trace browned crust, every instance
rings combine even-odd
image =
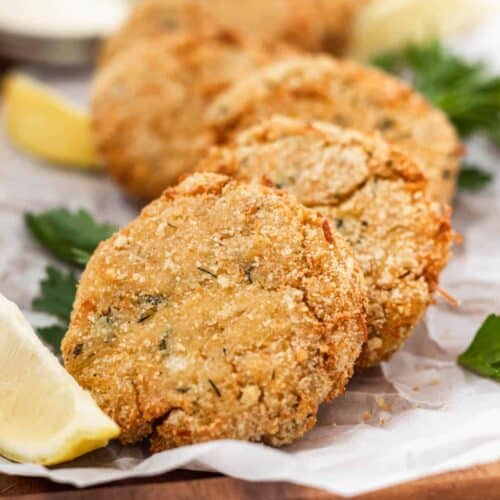
[[[372,68],[349,61],[342,61],[324,56],[303,56],[272,65],[240,81],[220,96],[208,110],[207,121],[217,135],[219,144],[223,144],[240,131],[276,113],[303,119],[317,119],[367,132],[379,131],[385,139],[397,145],[420,163],[429,181],[430,193],[438,200],[449,202],[454,193],[459,164],[463,151],[456,132],[443,113],[430,105],[427,100],[399,79]]]
[[[91,114],[93,131],[97,147],[108,171],[130,196],[143,200],[150,200],[160,195],[167,186],[175,184],[180,176],[188,174],[213,141],[213,133],[204,126],[203,115],[215,97],[237,78],[241,77],[273,60],[279,55],[290,53],[290,48],[258,45],[246,42],[226,31],[218,31],[207,35],[167,35],[145,39],[130,47],[97,71],[93,82]]]
[[[449,208],[443,208],[426,196],[427,182],[418,164],[394,147],[384,142],[380,136],[370,136],[322,123],[307,122],[276,116],[234,136],[234,140],[228,147],[216,148],[199,164],[198,169],[226,174],[247,182],[260,183],[284,189],[296,196],[301,203],[328,216],[331,224],[324,226],[325,238],[331,234],[330,226],[335,225],[352,246],[364,272],[368,287],[368,341],[358,362],[358,367],[367,368],[391,357],[409,335],[433,300],[441,272],[450,258],[454,233],[451,228]]]
[[[132,10],[131,14],[124,24],[104,45],[100,59],[103,64],[139,40],[153,36],[184,33],[198,34],[220,29],[233,31],[258,42],[281,42],[290,43],[302,49],[313,51],[332,51],[338,54],[344,50],[348,42],[354,17],[367,0],[239,0],[235,2],[223,0],[143,0]]]
[[[230,438],[260,441],[279,446],[297,439],[315,423],[318,404],[343,392],[366,336],[365,314],[366,298],[362,275],[343,237],[333,232],[325,240],[324,217],[299,205],[292,197],[267,188],[237,183],[222,175],[199,174],[189,177],[144,209],[140,217],[98,247],[82,276],[69,329],[62,346],[65,366],[84,388],[91,391],[97,402],[122,428],[122,442],[131,443],[150,437],[153,451],[211,439]]]

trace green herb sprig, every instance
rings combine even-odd
[[[425,95],[431,102],[445,113],[463,137],[475,133],[484,134],[500,146],[500,77],[490,77],[483,63],[470,63],[449,52],[438,41],[424,46],[410,45],[400,52],[381,55],[373,63],[383,70],[408,78],[415,88]],[[466,351],[458,357],[458,363],[465,368],[480,375],[500,381],[500,317],[492,313],[485,321],[478,331],[473,341]],[[475,165],[463,164],[458,183],[460,190],[479,191],[493,180],[492,174]]]
[[[468,164],[464,164],[461,169],[458,181],[458,186],[460,190],[465,191],[474,192],[479,191],[488,185],[493,180],[493,175],[479,167]]]
[[[74,295],[77,284],[77,279],[74,272],[65,272],[55,267],[49,266],[46,270],[46,275],[40,284],[41,294],[33,300],[32,305],[35,310],[52,315],[65,322],[69,322],[71,313]]]
[[[500,382],[500,315],[491,314],[484,322],[476,334],[474,339],[471,344],[465,352],[459,356],[458,363],[465,368],[482,376],[494,379]]]
[[[79,269],[84,267],[100,242],[108,238],[116,231],[117,227],[107,224],[98,224],[89,213],[83,210],[73,213],[64,208],[60,208],[38,214],[29,213],[25,214],[25,222],[28,229],[38,242],[56,257]],[[60,344],[68,328],[73,304],[76,294],[78,278],[76,269],[67,271],[49,265],[46,269],[46,274],[40,283],[40,294],[32,300],[32,309],[52,315],[58,320],[54,325],[37,329],[38,335],[53,348],[56,353],[60,353]]]
[[[46,268],[46,275],[40,283],[40,294],[32,300],[32,305],[33,309],[53,316],[57,318],[58,322],[52,326],[37,328],[37,334],[57,352],[60,350],[60,344],[68,326],[72,309],[73,302],[76,294],[77,278],[74,272],[66,272],[51,266]]]
[[[25,213],[25,219],[26,225],[36,239],[54,255],[64,261],[82,268],[85,266],[96,247],[102,241],[108,238],[118,229],[114,226],[107,224],[98,224],[87,211],[81,210],[73,213],[64,208],[60,208],[39,214]]]
[[[445,112],[462,136],[466,136],[472,133],[478,132],[486,135],[500,145],[500,77],[491,77],[482,62],[472,63],[464,60],[444,48],[442,44],[435,42],[422,46],[410,45],[400,52],[385,54],[375,59],[374,64],[387,71],[409,77],[412,84],[439,108]]]

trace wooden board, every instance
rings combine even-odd
[[[183,471],[175,471],[158,477],[117,483],[101,487],[82,490],[78,490],[64,485],[55,484],[42,479],[13,477],[0,475],[0,497],[5,497],[9,500],[20,498],[24,500],[43,500],[47,499],[60,500],[152,500],[161,499],[246,500],[262,499],[271,500],[308,500],[312,499],[327,500],[338,500],[338,497],[319,490],[283,483],[250,483],[212,474]],[[435,476],[397,486],[357,497],[356,500],[496,500],[500,499],[500,462]]]

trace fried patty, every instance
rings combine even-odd
[[[450,257],[450,248],[453,235],[450,225],[449,210],[443,210],[441,204],[433,201],[425,193],[427,182],[419,166],[396,148],[386,143],[379,135],[371,136],[319,122],[311,123],[277,116],[235,136],[233,145],[215,150],[198,166],[200,170],[219,172],[247,182],[264,184],[291,192],[303,204],[323,214],[351,245],[364,273],[368,288],[368,339],[357,365],[362,368],[371,367],[390,357],[409,335],[432,301],[440,273]]]
[[[385,139],[397,145],[420,163],[429,181],[429,189],[435,199],[447,202],[453,197],[462,149],[455,130],[442,112],[432,107],[422,96],[398,79],[375,69],[349,61],[336,60],[327,56],[305,56],[277,63],[243,79],[219,96],[207,112],[207,121],[218,135],[218,143],[225,143],[232,135],[276,113],[298,118],[320,120],[366,132],[379,131]]]
[[[315,423],[318,404],[343,392],[366,337],[365,308],[366,302],[364,278],[347,244],[321,215],[304,207],[286,193],[260,186],[236,182],[225,176],[207,173],[192,175],[145,208],[140,217],[99,246],[82,275],[68,332],[62,346],[65,367],[85,389],[90,391],[102,409],[121,426],[123,443],[132,443],[149,437],[153,451],[220,438],[260,441],[277,446],[293,442]]]
[[[260,42],[281,41],[294,44],[305,50],[326,50],[338,53],[344,49],[349,37],[355,14],[367,0],[240,0],[236,1],[220,0],[143,0],[133,9],[129,18],[117,33],[110,38],[105,45],[101,55],[101,61],[105,62],[140,39],[158,35],[187,32],[197,34],[215,29],[229,30]]]
[[[164,36],[139,42],[116,57],[108,64],[98,70],[93,83],[92,120],[95,141],[108,171],[132,197],[148,201],[160,195],[164,188],[175,183],[180,176],[190,172],[205,150],[213,141],[213,133],[203,125],[203,115],[211,101],[234,80],[273,60],[278,54],[289,53],[285,47],[255,46],[221,32],[208,36]]]

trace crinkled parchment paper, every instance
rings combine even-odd
[[[0,458],[0,473],[46,477],[56,481],[86,486],[124,478],[155,475],[179,467],[218,471],[239,478],[257,481],[283,480],[327,489],[338,494],[351,495],[436,473],[500,459],[500,384],[466,373],[455,364],[456,357],[467,346],[484,317],[491,312],[500,313],[500,152],[484,141],[477,139],[470,142],[470,157],[498,173],[495,183],[479,194],[459,194],[455,208],[455,226],[465,239],[442,278],[442,286],[461,302],[461,308],[455,309],[441,300],[428,313],[425,321],[400,353],[383,366],[353,380],[346,395],[321,408],[318,425],[296,444],[281,450],[244,442],[221,441],[177,449],[150,456],[144,448],[113,445],[60,467],[48,469],[39,466],[15,464]],[[45,324],[49,318],[30,312],[30,303],[49,258],[32,240],[23,228],[22,213],[27,210],[38,211],[58,206],[85,207],[99,219],[122,224],[134,217],[138,209],[122,197],[117,188],[104,176],[61,170],[40,164],[12,150],[0,131],[0,291],[21,306],[34,325]],[[479,30],[452,42],[455,48],[468,57],[486,57],[495,72],[500,72],[500,19],[498,15],[489,18]],[[37,74],[75,100],[86,101],[88,74]]]

